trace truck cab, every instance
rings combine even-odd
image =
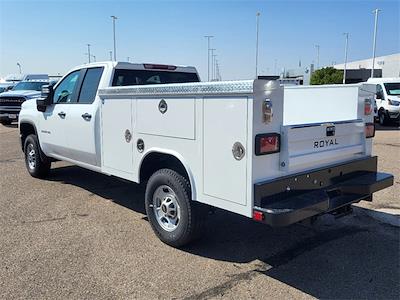
[[[150,64],[137,64],[125,62],[99,62],[79,66],[71,70],[55,85],[50,87],[52,91],[52,103],[48,103],[44,112],[38,112],[36,99],[23,103],[23,107],[20,124],[30,124],[35,126],[35,130],[41,143],[42,151],[47,155],[57,159],[70,161],[94,170],[99,170],[101,161],[99,121],[100,123],[100,99],[98,95],[98,90],[103,88],[154,84],[196,82],[200,80],[196,69],[192,67],[184,67],[168,65]],[[117,115],[113,123],[119,122]]]
[[[380,125],[387,125],[391,122],[395,122],[399,123],[400,119],[400,78],[371,78],[366,82],[370,84],[375,84],[376,88],[375,102],[376,104],[376,111],[375,118],[379,121]]]

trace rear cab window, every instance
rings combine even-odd
[[[139,85],[158,84],[179,83],[200,82],[197,73],[183,72],[173,72],[158,70],[143,70],[121,69],[116,69],[113,76],[112,86],[120,86]]]
[[[103,67],[97,67],[95,68],[91,68],[87,69],[86,73],[83,80],[82,86],[80,90],[79,96],[78,103],[89,104],[91,104],[95,99],[97,92],[98,86],[100,82],[103,71]]]

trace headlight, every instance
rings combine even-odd
[[[400,102],[395,100],[392,100],[388,99],[388,101],[389,105],[398,106],[400,105]]]

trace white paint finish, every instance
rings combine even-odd
[[[288,87],[284,87],[284,94],[283,125],[305,124],[329,122],[352,120],[357,119],[358,95],[359,85],[335,85],[331,86],[316,86],[308,87],[304,86]]]
[[[102,168],[108,173],[125,178],[134,173],[133,162],[133,144],[135,143],[135,139],[132,126],[132,99],[115,99],[105,99],[101,107],[102,149]],[[130,131],[132,135],[131,141],[127,142],[125,138],[126,129]]]
[[[258,80],[254,81],[254,87],[247,81],[139,87],[109,88],[115,63],[104,63],[105,69],[99,87],[103,91],[100,97],[104,102],[98,101],[93,104],[94,124],[94,142],[87,142],[78,121],[80,115],[77,111],[70,115],[76,115],[72,133],[77,135],[71,144],[76,159],[71,159],[66,155],[53,154],[49,156],[66,160],[92,170],[138,182],[140,171],[140,163],[147,152],[156,151],[170,154],[178,158],[187,170],[192,188],[192,196],[194,200],[250,217],[252,213],[253,199],[253,184],[263,180],[276,178],[336,163],[349,161],[359,155],[370,155],[372,138],[366,141],[360,132],[347,127],[343,135],[343,146],[327,151],[315,151],[309,148],[310,141],[324,134],[308,128],[301,133],[292,136],[287,152],[290,157],[292,167],[286,170],[280,168],[280,154],[254,156],[254,138],[257,133],[281,132],[283,124],[285,102],[291,100],[284,99],[284,90],[277,83]],[[290,105],[284,115],[291,117],[293,123],[311,123],[318,120],[324,123],[332,121],[328,114],[335,114],[335,119],[361,119],[365,122],[372,118],[363,116],[363,104],[365,93],[360,91],[357,86],[329,86],[327,87],[314,87],[286,88],[296,99],[301,98],[300,107]],[[54,130],[59,126],[60,132],[64,133],[62,126],[47,124],[42,113],[36,111],[36,107],[27,105],[21,112],[20,120],[27,120],[37,125],[39,132],[47,126]],[[271,124],[262,123],[262,102],[269,98],[273,104],[274,115]],[[240,161],[236,161],[232,154],[232,145],[238,140],[246,147],[246,156]],[[96,162],[101,160],[101,169],[93,164],[86,163],[85,155],[94,149],[96,154]],[[158,103],[162,98],[166,100],[169,106],[166,114],[162,115],[158,110]],[[139,137],[145,141],[145,153],[139,153],[136,148],[136,141]],[[60,133],[58,142],[63,148],[68,145],[64,135]],[[130,143],[125,142],[125,129],[132,131],[132,139]],[[341,128],[337,128],[337,135],[342,139]],[[80,149],[78,143],[86,143]],[[335,106],[336,112],[324,110],[331,110]],[[100,110],[100,114],[96,114],[96,110]]]
[[[247,183],[246,157],[251,154],[246,151],[245,157],[241,160],[237,160],[233,157],[232,148],[236,142],[240,142],[243,146],[247,145],[247,97],[222,97],[218,98],[204,98],[203,107],[203,149],[204,176],[204,193],[208,195],[236,203],[246,205],[246,181]]]
[[[68,148],[71,149],[69,158],[91,165],[100,166],[100,162],[96,154],[99,153],[99,149],[96,149],[96,127],[99,127],[99,122],[100,120],[98,111],[99,109],[97,101],[91,104],[77,104],[79,103],[70,104],[68,115],[65,121],[64,132],[66,136]],[[86,113],[92,116],[90,120],[86,120],[81,116]]]
[[[174,98],[162,97],[157,98],[137,98],[137,132],[139,133],[173,137],[176,138],[195,139],[195,98],[189,97]],[[167,104],[167,110],[164,114],[159,111],[159,104],[163,99]]]
[[[62,157],[70,157],[65,131],[66,123],[69,117],[69,112],[70,104],[53,104],[47,108],[46,112],[40,114],[37,129],[39,133],[39,138],[45,154],[50,156],[54,155],[58,155]],[[66,113],[64,118],[59,115],[59,113]]]

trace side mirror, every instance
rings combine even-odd
[[[47,107],[53,103],[53,96],[54,94],[53,85],[44,85],[43,87],[42,85],[41,95],[36,101],[38,111],[45,112]]]

